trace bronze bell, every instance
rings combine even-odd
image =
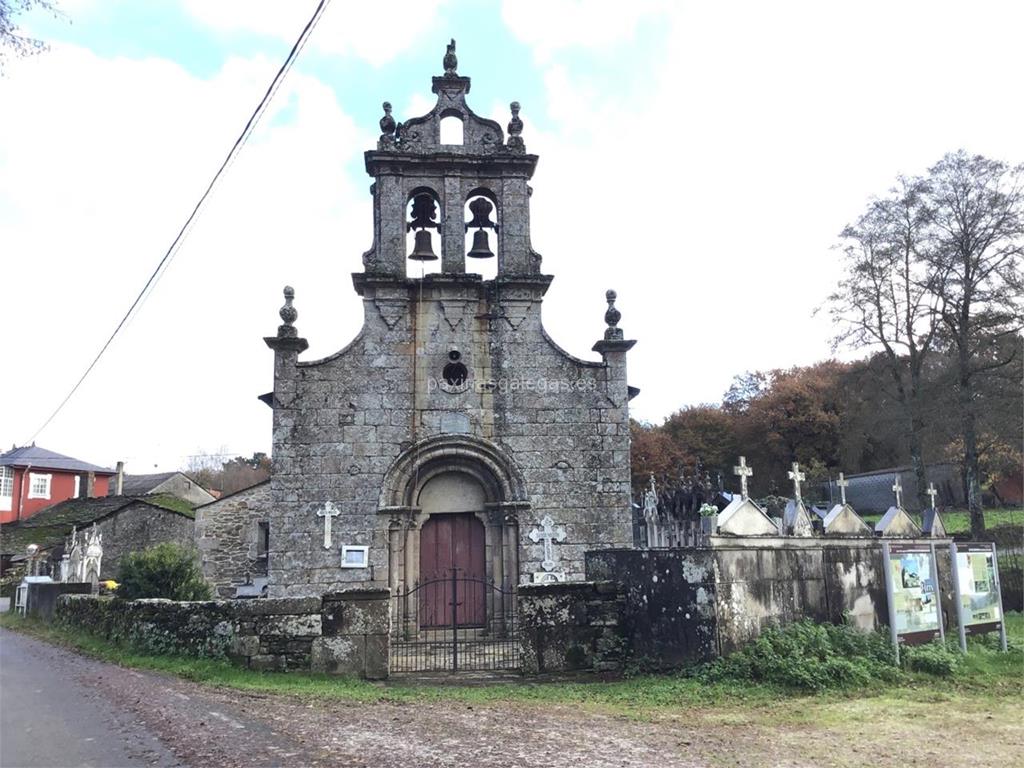
[[[408,258],[411,260],[424,261],[433,261],[438,259],[438,256],[433,252],[430,232],[424,229],[415,232],[414,247]]]
[[[468,252],[467,256],[474,258],[493,258],[495,254],[490,250],[488,237],[488,233],[482,229],[478,229],[474,234],[472,249]]]

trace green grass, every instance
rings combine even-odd
[[[1020,526],[1024,525],[1024,510],[1017,508],[1002,508],[998,509],[985,509],[984,514],[987,529],[1003,526],[1015,525]],[[940,513],[948,534],[965,534],[970,532],[970,516],[968,510],[958,509],[952,509]],[[883,515],[877,514],[866,514],[862,516],[865,521],[872,525],[880,520]],[[911,516],[920,526],[921,522],[921,515],[912,513]]]
[[[676,709],[719,707],[759,710],[782,700],[814,699],[816,703],[842,702],[871,697],[897,701],[960,700],[978,702],[1024,696],[1024,616],[1018,613],[1007,616],[1012,650],[1005,655],[997,650],[996,637],[970,640],[969,653],[954,676],[940,679],[923,673],[904,673],[898,682],[816,694],[801,693],[776,685],[722,681],[707,682],[686,674],[645,675],[621,680],[585,682],[515,681],[474,685],[413,684],[394,681],[384,684],[314,673],[264,673],[246,670],[218,660],[142,654],[113,645],[102,639],[9,614],[0,614],[0,626],[21,631],[41,639],[78,650],[90,656],[119,665],[173,675],[203,684],[245,691],[354,702],[453,701],[466,703],[513,702],[595,708],[633,717],[643,717]]]

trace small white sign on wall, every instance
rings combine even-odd
[[[368,568],[368,546],[359,546],[343,545],[341,555],[341,568]]]

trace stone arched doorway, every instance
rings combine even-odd
[[[472,515],[483,527],[484,580],[505,591],[513,588],[519,581],[518,517],[529,505],[521,472],[501,449],[488,441],[466,435],[443,435],[424,440],[412,446],[394,461],[386,473],[378,508],[388,532],[389,568],[389,587],[394,595],[414,589],[424,581],[422,552],[425,525],[433,518],[445,515]],[[434,534],[427,528],[428,537]]]

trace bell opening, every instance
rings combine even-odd
[[[465,237],[466,273],[480,274],[485,280],[494,279],[498,271],[498,229],[496,200],[490,190],[480,188],[470,194],[465,204],[464,217],[466,232]]]
[[[440,251],[441,247],[440,226],[440,206],[436,193],[431,189],[422,186],[411,193],[407,204],[406,235],[406,276],[410,278],[419,278],[428,273],[440,272]]]

